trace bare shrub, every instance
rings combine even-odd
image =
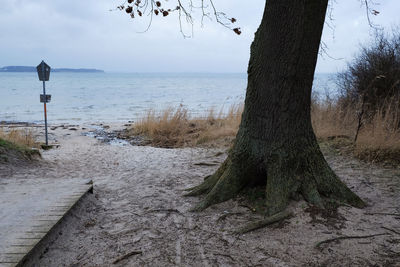
[[[339,105],[343,108],[356,108],[356,112],[361,116],[363,121],[371,122],[378,111],[385,113],[387,108],[391,105],[393,105],[392,100],[400,97],[400,32],[396,29],[390,36],[381,32],[377,32],[372,43],[361,47],[361,52],[355,57],[354,61],[348,64],[347,70],[338,74],[337,81],[341,95],[338,101]],[[398,101],[396,105],[400,105]],[[400,127],[400,124],[396,126]]]

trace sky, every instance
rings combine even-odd
[[[66,67],[71,68],[96,68],[111,72],[246,72],[249,58],[250,46],[262,16],[265,0],[240,1],[236,0],[214,0],[217,9],[237,19],[237,24],[242,30],[240,37],[214,21],[205,18],[202,26],[200,10],[194,11],[193,38],[182,38],[177,14],[172,14],[164,18],[159,16],[154,18],[150,29],[145,33],[139,33],[146,29],[148,18],[132,19],[125,13],[114,9],[124,0],[1,0],[0,11],[0,66],[16,65],[35,66],[43,59],[54,68]],[[326,53],[319,57],[316,71],[322,73],[332,73],[343,70],[359,50],[360,44],[367,44],[371,39],[372,29],[368,23],[365,8],[360,4],[360,0],[331,0],[331,19],[327,20],[322,39],[327,46]],[[381,13],[377,16],[372,16],[373,22],[389,31],[394,25],[400,25],[400,0],[374,0],[381,4],[371,7]],[[189,25],[184,25],[187,34],[191,32]]]

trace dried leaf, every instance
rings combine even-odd
[[[242,33],[240,29],[241,28],[234,28],[233,30],[236,34],[240,35]]]
[[[126,13],[130,14],[131,12],[132,14],[133,8],[130,6],[125,9]]]

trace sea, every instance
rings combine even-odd
[[[146,73],[70,73],[58,72],[50,74],[50,79],[46,84],[46,94],[51,94],[51,101],[47,104],[48,120],[50,124],[69,124],[110,123],[115,122],[119,123],[132,122],[143,116],[149,110],[161,111],[166,108],[184,106],[192,116],[201,116],[205,114],[211,109],[223,113],[227,111],[231,105],[243,102],[247,84],[247,75],[243,73]],[[37,73],[31,72],[18,73],[0,72],[0,122],[18,122],[43,123],[43,103],[40,103],[40,94],[43,94],[43,84],[38,79]],[[314,82],[314,92],[321,94],[335,91],[334,74],[316,74]]]

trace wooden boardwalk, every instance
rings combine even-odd
[[[32,250],[51,230],[80,199],[84,195],[93,188],[92,184],[89,180],[75,179],[61,180],[63,179],[8,179],[0,180],[0,267],[15,266],[22,262]]]

